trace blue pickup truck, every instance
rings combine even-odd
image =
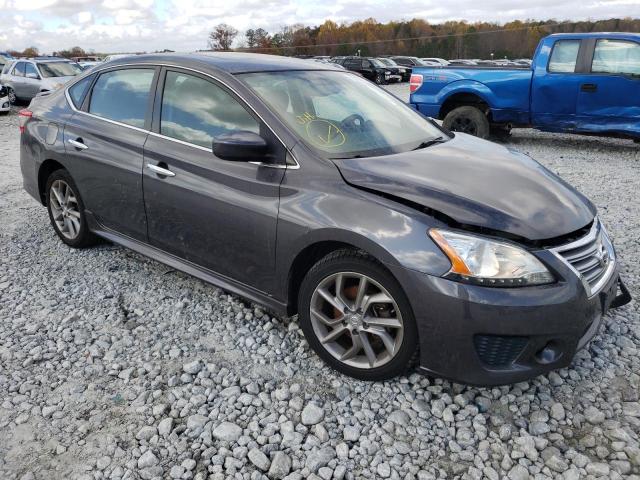
[[[578,34],[555,34],[542,38],[536,50],[531,68],[489,67],[434,67],[414,68],[410,83],[410,104],[427,116],[441,119],[446,128],[486,138],[493,131],[507,131],[514,127],[532,127],[546,131],[625,137],[640,140],[640,34],[626,33],[582,33]]]

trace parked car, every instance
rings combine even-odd
[[[4,113],[5,114],[9,112],[10,110],[10,103],[8,95],[8,90],[4,85],[0,85],[0,113]]]
[[[408,81],[410,78],[412,69],[410,67],[400,66],[394,61],[390,58],[386,57],[379,57],[377,60],[382,63],[385,67],[389,68],[392,74],[400,75],[402,81]]]
[[[347,69],[358,73],[369,80],[373,81],[378,84],[384,84],[397,82],[401,81],[401,76],[398,71],[386,66],[376,58],[367,57],[351,56],[337,60],[337,63]]]
[[[102,64],[104,62],[98,61],[99,62],[91,61],[82,61],[84,62],[79,62],[79,64],[83,71],[86,71],[97,66]]]
[[[75,76],[82,72],[82,68],[77,63],[55,57],[36,57],[34,58],[14,60],[3,68],[0,77],[0,82],[7,87],[10,102],[14,103],[18,100],[28,101],[35,97],[38,93],[50,91],[60,87]]]
[[[71,57],[71,60],[77,63],[81,64],[87,62],[95,63],[102,62],[102,58],[98,56],[83,56],[79,57]]]
[[[453,59],[449,61],[449,65],[454,66],[461,65],[474,66],[478,64],[475,60],[467,59]]]
[[[569,364],[576,351],[585,346],[598,331],[604,311],[629,301],[613,246],[593,204],[565,182],[524,154],[462,133],[451,134],[392,95],[352,73],[305,60],[253,54],[225,53],[181,55],[143,55],[100,66],[51,94],[37,97],[20,115],[20,160],[25,189],[48,209],[52,227],[62,242],[72,247],[89,247],[98,235],[261,304],[280,315],[296,315],[310,346],[333,368],[360,379],[380,380],[401,374],[416,360],[424,372],[476,384],[501,384],[520,381]]]
[[[542,39],[536,51],[531,69],[520,66],[489,69],[446,67],[436,70],[426,68],[415,70],[410,82],[410,103],[423,114],[443,120],[446,128],[487,138],[491,128],[532,127],[545,131],[620,136],[640,140],[640,33],[583,33],[578,34],[555,34]]]
[[[435,58],[422,58],[420,59],[424,62],[428,62],[435,63],[440,65],[445,66],[449,64],[449,61],[446,60],[442,58],[433,57]]]
[[[390,58],[399,65],[412,68],[415,67],[425,66],[429,65],[417,57],[407,56],[391,56]]]

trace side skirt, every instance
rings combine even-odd
[[[225,291],[235,294],[255,303],[260,304],[279,316],[287,316],[287,305],[272,297],[262,292],[206,269],[147,244],[118,233],[99,224],[91,212],[85,211],[91,231],[98,236],[117,244],[121,245],[145,256],[188,274],[213,285]]]

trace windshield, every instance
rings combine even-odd
[[[43,77],[47,78],[49,77],[53,77],[74,76],[82,73],[82,68],[78,64],[69,62],[49,62],[45,63],[38,63],[38,66]]]
[[[379,59],[379,61],[388,66],[396,66],[396,64],[393,60],[386,58],[383,58]]]
[[[264,72],[238,75],[304,142],[325,157],[334,159],[388,155],[417,149],[445,135],[440,129],[395,97],[357,75],[345,72],[325,71],[291,71],[287,72]]]
[[[384,64],[377,59],[373,59],[374,58],[370,59],[370,61],[373,65],[379,68],[382,67],[384,67]]]

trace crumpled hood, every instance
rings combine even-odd
[[[597,213],[594,205],[578,191],[528,156],[510,150],[502,146],[463,134],[457,134],[452,140],[415,151],[380,157],[338,160],[335,163],[346,181],[350,184],[401,198],[439,212],[461,224],[504,232],[533,241],[555,238],[575,231],[589,224]]]

